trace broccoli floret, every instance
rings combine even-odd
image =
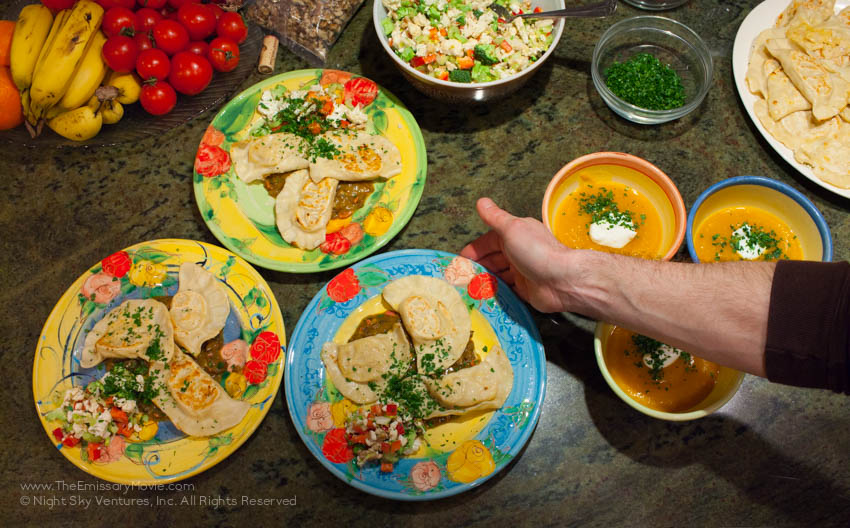
[[[483,64],[488,66],[493,65],[499,62],[499,59],[495,55],[495,48],[493,45],[485,44],[477,44],[474,49],[474,58]]]
[[[467,70],[456,69],[449,72],[449,80],[453,82],[470,83],[472,80],[471,71]]]

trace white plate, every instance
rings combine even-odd
[[[815,175],[810,167],[796,161],[792,151],[776,139],[764,128],[754,112],[754,104],[758,97],[749,91],[745,80],[752,43],[759,33],[763,30],[773,26],[778,15],[790,4],[790,0],[766,0],[754,8],[744,20],[737,33],[733,48],[732,59],[733,71],[737,89],[750,118],[768,143],[791,165],[806,177],[822,187],[844,197],[850,198],[850,189],[843,189],[822,181]],[[850,5],[850,0],[836,0],[836,12]]]

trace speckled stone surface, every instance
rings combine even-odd
[[[306,450],[292,425],[281,393],[255,435],[225,462],[187,481],[194,491],[75,492],[70,490],[22,491],[23,483],[97,482],[72,465],[51,445],[35,415],[31,386],[32,361],[37,337],[54,303],[83,271],[113,251],[144,240],[175,237],[218,243],[205,226],[195,204],[191,180],[194,152],[216,108],[185,125],[137,144],[98,149],[28,150],[0,144],[0,336],[0,431],[0,523],[7,525],[85,524],[96,525],[198,525],[337,526],[350,523],[383,526],[527,526],[846,526],[850,518],[850,399],[826,392],[778,386],[748,375],[738,394],[722,411],[694,423],[671,423],[650,419],[622,403],[606,385],[594,361],[590,320],[536,314],[548,358],[548,390],[539,425],[524,451],[505,470],[478,489],[437,503],[397,504],[361,493],[333,477]],[[554,55],[522,90],[502,102],[476,107],[448,106],[421,97],[392,67],[378,44],[371,21],[371,1],[359,11],[329,56],[328,66],[367,75],[393,92],[410,108],[422,127],[429,155],[428,183],[415,217],[384,250],[422,247],[456,251],[485,229],[473,210],[474,199],[487,194],[515,214],[539,217],[543,191],[551,176],[569,160],[602,149],[629,152],[654,162],[676,181],[688,207],[709,184],[740,174],[760,174],[787,182],[814,200],[832,228],[836,259],[850,259],[850,203],[809,182],[774,153],[747,118],[733,85],[730,57],[735,31],[755,1],[694,0],[665,14],[692,27],[707,40],[716,61],[713,86],[700,110],[680,121],[650,128],[629,124],[610,112],[595,92],[588,71],[594,43],[610,23],[640,12],[623,3],[611,20],[571,20]],[[295,275],[260,270],[275,292],[290,333],[308,301],[333,274]],[[296,506],[178,506],[182,498],[192,496],[296,498]],[[97,498],[172,498],[174,507],[98,506]],[[60,499],[78,495],[94,501],[88,506],[22,504],[35,494]],[[282,49],[276,73],[307,66]],[[242,88],[260,79],[255,74]]]

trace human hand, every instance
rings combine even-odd
[[[516,217],[501,209],[490,198],[480,198],[476,205],[478,214],[491,230],[464,247],[460,254],[478,262],[497,275],[515,290],[520,297],[542,312],[564,311],[566,307],[563,297],[568,276],[565,259],[573,251],[563,246],[537,219]]]

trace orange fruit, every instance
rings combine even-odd
[[[14,21],[0,20],[0,65],[5,66],[10,66],[10,51],[12,38],[15,26]]]
[[[13,128],[19,125],[23,122],[23,114],[20,94],[12,79],[9,67],[5,66],[0,66],[0,130],[5,130]]]

